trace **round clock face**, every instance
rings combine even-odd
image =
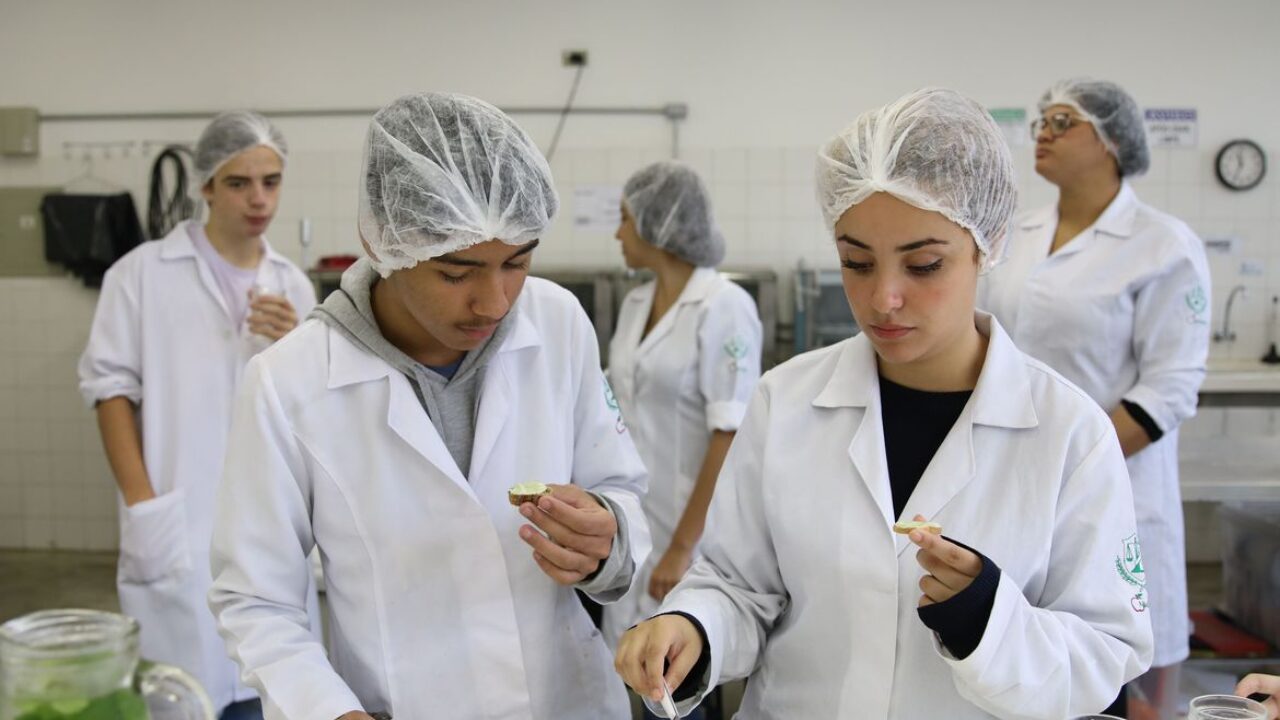
[[[1219,151],[1216,161],[1216,173],[1219,180],[1227,187],[1233,190],[1246,190],[1257,186],[1264,177],[1266,170],[1266,155],[1260,146],[1250,140],[1236,140],[1227,144]]]

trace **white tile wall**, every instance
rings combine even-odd
[[[0,547],[112,548],[116,544],[114,485],[102,453],[93,414],[81,404],[76,388],[75,364],[86,337],[97,295],[70,278],[0,279]],[[1280,292],[1280,181],[1271,176],[1256,190],[1238,195],[1219,188],[1212,174],[1213,149],[1193,151],[1157,150],[1150,175],[1134,183],[1141,197],[1182,218],[1203,235],[1232,235],[1241,239],[1236,254],[1211,257],[1215,324],[1220,323],[1223,302],[1232,285],[1243,284],[1248,290],[1236,305],[1232,322],[1239,339],[1212,347],[1213,357],[1254,359],[1266,350],[1268,298]],[[812,147],[685,149],[682,156],[708,179],[719,220],[729,242],[727,265],[774,268],[783,278],[779,316],[789,322],[792,308],[788,273],[800,260],[812,265],[834,265],[834,254],[824,233],[813,196],[812,172],[815,143]],[[276,248],[295,260],[299,257],[298,224],[303,216],[312,220],[314,244],[310,256],[358,252],[355,229],[358,152],[298,149],[291,157],[284,194],[271,237]],[[607,149],[563,149],[551,162],[565,207],[538,253],[540,265],[619,267],[618,249],[611,232],[586,232],[571,227],[573,187],[588,184],[622,184],[633,169],[665,155],[663,147],[618,147]],[[1207,410],[1185,428],[1188,434],[1257,433],[1276,435],[1280,419],[1274,411]],[[80,171],[80,162],[55,155],[37,161],[0,159],[0,185],[59,184]],[[149,162],[136,157],[96,161],[95,172],[132,190],[142,213]],[[1015,147],[1015,159],[1022,178],[1024,208],[1052,201],[1053,189],[1031,173],[1031,149]],[[1245,258],[1264,264],[1264,276],[1241,276],[1239,266]]]

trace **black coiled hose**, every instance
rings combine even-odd
[[[190,148],[180,145],[169,145],[161,151],[153,164],[150,177],[147,219],[147,231],[151,239],[164,238],[180,221],[193,217],[196,210],[196,203],[188,193],[188,172],[185,159],[191,156]],[[165,165],[170,167],[169,173],[173,179],[172,189],[167,192]]]

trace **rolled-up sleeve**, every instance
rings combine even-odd
[[[140,306],[133,257],[126,257],[105,274],[87,345],[78,362],[79,389],[86,404],[91,408],[102,401],[122,396],[137,404],[141,402],[142,394],[141,327]]]
[[[731,286],[710,298],[707,302],[698,333],[699,354],[698,383],[706,404],[707,430],[712,431],[736,431],[743,421],[747,406],[761,373],[762,328],[754,302],[746,292],[737,286]]]
[[[1166,261],[1164,270],[1139,289],[1135,301],[1133,350],[1138,366],[1137,382],[1122,398],[1142,408],[1163,433],[1168,433],[1195,414],[1200,386],[1205,376],[1211,319],[1210,298],[1210,280],[1203,249],[1197,237],[1190,235],[1177,245],[1178,251]]]

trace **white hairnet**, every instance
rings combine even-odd
[[[277,128],[263,116],[250,111],[231,111],[217,115],[203,131],[195,147],[193,165],[200,186],[205,185],[221,167],[240,153],[260,145],[271,148],[280,157],[282,164],[287,160],[287,145],[283,136]]]
[[[495,239],[515,246],[540,238],[560,206],[548,163],[530,138],[515,122],[492,105],[468,96],[440,93],[421,93],[401,97],[380,110],[371,120],[366,143],[358,211],[358,230],[374,267],[383,277],[426,260]]]
[[[637,234],[644,240],[698,267],[715,267],[722,261],[725,253],[724,239],[713,219],[709,195],[699,176],[688,166],[675,161],[660,161],[643,168],[631,176],[624,186],[623,200],[634,220]]]
[[[1115,83],[1084,78],[1076,78],[1057,82],[1046,91],[1038,103],[1038,108],[1041,113],[1053,105],[1067,105],[1091,123],[1109,152],[1116,157],[1121,175],[1127,177],[1142,175],[1149,169],[1150,159],[1143,116],[1135,100]]]
[[[1014,171],[1006,142],[989,113],[977,103],[953,91],[942,89],[921,89],[883,107],[866,113],[820,149],[817,165],[818,198],[828,227],[832,229],[845,211],[877,192],[884,192],[918,208],[938,212],[970,232],[982,256],[982,271],[987,271],[1001,260],[1007,229],[1016,201]]]

